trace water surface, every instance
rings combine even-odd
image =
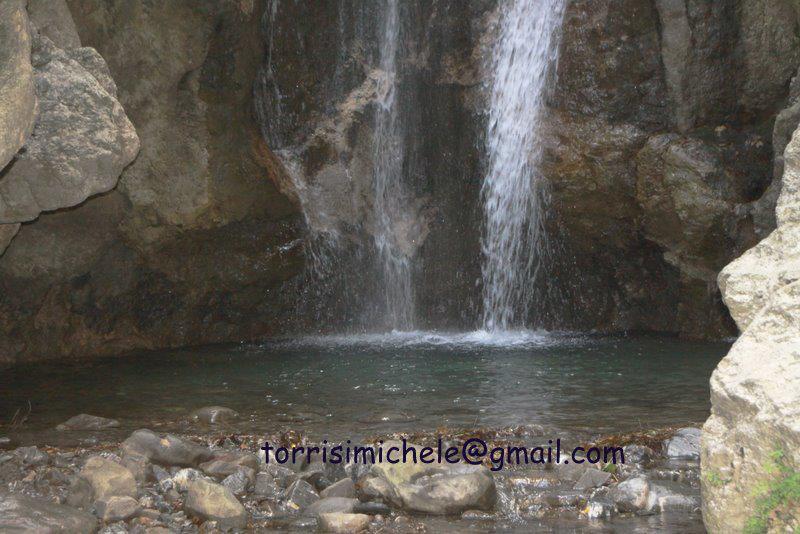
[[[57,362],[0,369],[0,434],[9,432],[8,424],[16,412],[30,413],[23,428],[28,431],[46,430],[80,412],[117,418],[123,423],[119,433],[154,424],[179,429],[190,410],[208,405],[224,405],[235,409],[245,416],[238,430],[253,433],[290,429],[300,430],[315,438],[356,439],[385,432],[433,430],[440,427],[495,428],[522,425],[542,425],[550,435],[593,436],[643,428],[701,423],[709,414],[708,382],[711,372],[730,346],[724,343],[703,343],[653,337],[600,337],[541,334],[526,332],[499,336],[478,332],[464,334],[410,333],[299,339],[252,345],[220,346],[162,351],[79,363]]]

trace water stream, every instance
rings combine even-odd
[[[375,224],[374,237],[384,302],[386,326],[394,330],[411,330],[414,324],[414,305],[409,244],[403,242],[402,226],[408,222],[407,198],[403,181],[404,150],[403,126],[398,95],[398,52],[400,48],[400,32],[401,28],[399,0],[386,0],[385,20],[380,40],[380,67],[383,77],[375,119],[373,175]]]
[[[542,149],[539,138],[547,87],[557,57],[560,29],[564,8],[564,0],[512,0],[507,3],[500,22],[500,32],[494,48],[487,142],[489,164],[482,191],[484,209],[483,262],[483,327],[490,331],[524,327],[530,308],[534,304],[537,277],[541,276],[549,245],[544,226],[547,202],[547,186],[539,171]]]

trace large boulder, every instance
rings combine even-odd
[[[45,35],[37,34],[34,39],[32,62],[35,68],[36,91],[39,102],[39,114],[33,132],[11,168],[7,169],[0,184],[0,224],[34,220],[42,211],[50,211],[77,205],[92,196],[114,188],[123,169],[135,159],[139,149],[139,141],[134,128],[114,94],[110,94],[92,70],[98,66],[85,60],[93,54],[57,48]]]
[[[0,493],[0,532],[32,532],[44,534],[57,533],[73,533],[77,534],[90,533],[96,531],[96,519],[87,513],[65,506],[16,494]]]
[[[786,150],[783,185],[776,212],[778,228],[764,240],[725,268],[719,278],[723,296],[742,334],[712,375],[711,384],[712,415],[704,424],[701,445],[701,460],[704,521],[711,532],[742,531],[746,525],[763,530],[790,530],[800,528],[796,500],[776,498],[781,489],[800,469],[800,139],[800,131],[796,131]]]
[[[1,0],[0,5],[0,171],[4,168],[23,145],[32,130],[36,113],[36,97],[33,74],[30,57],[31,51],[31,40],[29,32],[29,24],[24,0]],[[2,249],[2,238],[0,238],[0,249]]]

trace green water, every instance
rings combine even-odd
[[[22,428],[26,431],[44,431],[80,412],[120,419],[119,435],[146,426],[186,429],[184,418],[193,409],[208,405],[223,405],[237,410],[245,417],[237,424],[239,431],[253,433],[295,428],[317,438],[357,438],[382,432],[432,430],[442,426],[496,428],[521,425],[542,425],[550,435],[599,435],[644,428],[701,423],[709,414],[708,380],[713,369],[730,346],[724,343],[699,343],[652,337],[616,338],[522,333],[498,337],[479,333],[452,335],[424,333],[315,338],[252,345],[222,346],[165,351],[78,363],[57,362],[0,369],[0,434],[12,432],[8,426],[15,413],[29,414]]]

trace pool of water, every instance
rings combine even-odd
[[[552,435],[592,436],[644,428],[701,423],[709,413],[708,381],[712,370],[729,348],[727,343],[702,343],[655,337],[596,337],[523,332],[494,337],[483,332],[451,335],[419,332],[382,335],[306,338],[247,345],[219,346],[163,351],[77,363],[56,362],[0,369],[0,433],[11,433],[9,421],[29,413],[22,428],[26,431],[44,431],[80,412],[120,419],[120,435],[144,426],[181,427],[189,411],[206,405],[223,405],[237,410],[245,417],[238,423],[240,431],[254,433],[296,428],[313,438],[342,439],[363,437],[385,432],[433,430],[440,427],[497,428],[521,425],[541,425]]]

